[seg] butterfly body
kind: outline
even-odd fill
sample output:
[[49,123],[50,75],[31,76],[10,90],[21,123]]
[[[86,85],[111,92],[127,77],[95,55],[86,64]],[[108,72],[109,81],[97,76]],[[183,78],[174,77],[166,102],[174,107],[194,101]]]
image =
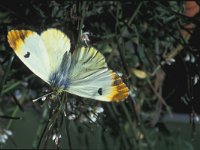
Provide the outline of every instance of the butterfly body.
[[30,30],[11,30],[8,34],[8,41],[11,47],[16,54],[29,69],[43,80],[53,87],[59,91],[65,91],[82,97],[104,101],[114,101],[118,102],[124,100],[128,95],[129,90],[118,75],[107,67],[107,64],[103,55],[97,50],[93,47],[81,47],[76,50],[72,53],[70,51],[70,46],[71,46],[69,38],[62,32],[57,29],[51,28],[43,31],[40,35]]
[[61,64],[59,68],[49,76],[48,82],[54,87],[63,89],[67,89],[69,87],[70,83],[69,76],[68,71],[69,73],[69,69],[71,62],[71,54],[66,55],[64,56]]

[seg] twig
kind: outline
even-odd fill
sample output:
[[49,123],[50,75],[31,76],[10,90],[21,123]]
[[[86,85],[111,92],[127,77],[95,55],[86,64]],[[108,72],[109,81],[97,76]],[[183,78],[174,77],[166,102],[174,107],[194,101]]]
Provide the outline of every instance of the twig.
[[0,115],[0,118],[9,119],[19,120],[23,118],[20,117],[14,117],[10,116]]
[[37,146],[37,148],[38,150],[40,146],[45,133],[49,124],[50,120],[51,119],[49,119],[46,124],[40,137],[39,142]]
[[11,66],[14,58],[14,54],[12,54],[8,63],[8,67],[7,65],[5,73],[0,82],[0,96],[4,95],[3,94],[3,85],[4,85],[9,72],[10,72]]
[[81,9],[82,7],[81,14],[82,14],[79,26],[78,35],[77,42],[77,46],[79,44],[82,30],[84,21],[85,13],[86,0],[85,2],[84,0],[82,5]]
[[163,98],[155,89],[151,83],[150,79],[147,79],[149,85],[153,91],[154,93],[164,106],[169,107]]
[[70,122],[67,121],[67,117],[65,120],[66,126],[67,140],[68,140],[69,148],[71,150],[72,149],[71,140],[69,128]]
[[[25,89],[24,94],[23,92],[21,99],[20,97],[20,102],[23,103],[25,99],[25,97],[28,91],[26,90]],[[12,117],[16,117],[15,116],[17,113],[19,109],[18,105],[17,107],[16,105],[14,112],[12,113]],[[7,125],[6,128],[9,129],[11,125],[13,120],[10,120]]]
[[22,106],[19,102],[14,94],[11,94],[12,98],[13,96],[14,101],[22,112],[24,112],[24,108]]

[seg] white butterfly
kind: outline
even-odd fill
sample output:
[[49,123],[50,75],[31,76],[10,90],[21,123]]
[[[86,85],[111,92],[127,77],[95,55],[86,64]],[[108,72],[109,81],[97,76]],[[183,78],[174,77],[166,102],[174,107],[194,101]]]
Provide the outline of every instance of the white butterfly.
[[113,101],[118,102],[123,100],[127,98],[129,90],[123,82],[121,78],[114,72],[108,68],[103,55],[93,47],[82,47],[76,50],[72,54],[70,51],[70,40],[64,33],[57,29],[51,28],[39,34],[30,30],[12,30],[8,32],[8,41],[10,45],[13,49],[16,54],[27,67],[34,73],[50,85],[57,89],[59,91],[65,91],[82,97],[94,99],[104,101]]

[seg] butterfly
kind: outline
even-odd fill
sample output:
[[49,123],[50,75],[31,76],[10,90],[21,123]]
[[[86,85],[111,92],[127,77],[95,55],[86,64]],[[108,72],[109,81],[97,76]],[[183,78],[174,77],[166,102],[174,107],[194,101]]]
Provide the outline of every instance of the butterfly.
[[129,89],[122,80],[116,73],[109,69],[106,62],[104,57],[98,50],[91,46],[87,47],[83,46],[79,48],[72,53],[71,54],[70,49],[71,45],[69,37],[61,31],[55,28],[50,28],[39,34],[30,30],[13,30],[9,31],[7,36],[8,42],[11,47],[22,62],[35,74],[47,83],[59,91],[63,92],[63,91],[80,96],[86,98],[110,102],[118,102],[122,101],[128,97],[129,93]]

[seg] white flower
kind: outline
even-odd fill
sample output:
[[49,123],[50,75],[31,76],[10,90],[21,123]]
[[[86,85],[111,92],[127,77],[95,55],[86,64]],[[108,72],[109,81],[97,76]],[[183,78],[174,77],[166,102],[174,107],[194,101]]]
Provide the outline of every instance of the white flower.
[[72,111],[72,108],[70,103],[68,101],[67,104],[67,109],[68,111]]
[[87,36],[91,33],[87,32],[85,32],[81,34],[81,40],[85,42],[86,45],[88,45],[88,43],[90,40],[89,41],[89,36]]
[[28,82],[26,81],[22,81],[21,84],[25,87],[27,87],[28,86]]
[[196,59],[192,54],[191,58],[190,62],[191,60],[191,63],[195,63]]
[[92,107],[88,107],[88,111],[92,111]]
[[52,136],[52,140],[56,143],[54,144],[58,145],[58,142],[61,137],[61,134],[60,133],[56,133]]
[[197,75],[195,75],[194,80],[194,85],[198,82],[199,78],[199,76]]
[[40,99],[43,101],[47,100],[46,99],[46,96],[45,96]]
[[131,91],[129,91],[130,96],[133,98],[137,97],[136,96],[136,93],[135,93]]
[[69,120],[74,120],[76,117],[76,115],[74,114],[70,114],[68,117]]
[[194,63],[196,59],[195,59],[194,55],[190,54],[192,55],[187,54],[184,59],[187,63],[188,62],[191,61],[189,62]]
[[170,65],[175,62],[175,59],[173,58],[169,58],[171,59],[167,59],[166,62],[169,66]]
[[16,90],[14,93],[15,96],[18,101],[21,97],[22,95],[22,94],[20,90]]
[[184,59],[186,62],[190,60],[190,58],[189,54],[187,54]]
[[4,129],[4,131],[7,135],[11,136],[12,134],[13,133],[9,130]]
[[97,107],[96,109],[96,113],[100,113],[104,112],[104,109],[101,107]]
[[3,129],[4,130],[0,129],[0,143],[5,143],[8,138],[8,136],[11,136],[12,134],[13,133],[9,130]]
[[195,121],[198,122],[199,122],[199,116],[196,115],[195,117]]
[[96,122],[97,118],[97,117],[94,113],[90,113],[89,117],[92,122]]

